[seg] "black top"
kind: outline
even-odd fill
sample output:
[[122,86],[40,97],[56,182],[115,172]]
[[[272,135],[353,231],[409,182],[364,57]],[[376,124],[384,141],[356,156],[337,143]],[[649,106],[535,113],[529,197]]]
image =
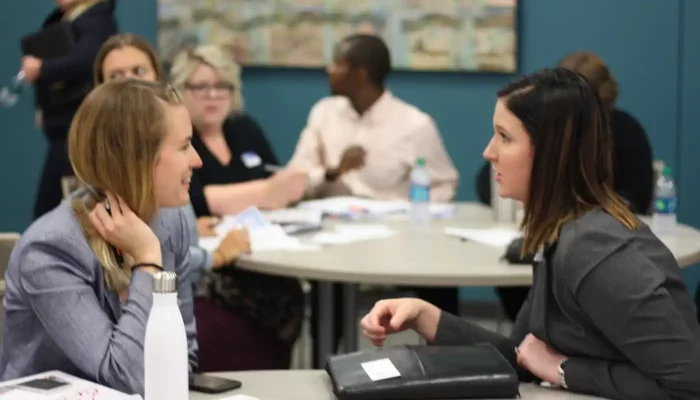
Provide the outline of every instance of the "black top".
[[238,114],[224,121],[223,130],[226,142],[231,152],[231,159],[228,165],[223,165],[205,145],[195,130],[192,141],[193,146],[198,153],[202,160],[202,167],[194,172],[190,188],[190,197],[197,217],[211,215],[203,191],[203,187],[210,184],[227,184],[238,183],[267,178],[272,174],[264,168],[265,164],[276,166],[279,162],[259,125],[249,116],[242,114]]
[[[76,48],[70,55],[42,60],[42,65],[39,79],[35,84],[37,105],[43,112],[43,124],[44,132],[51,138],[65,138],[72,119],[83,99],[93,87],[93,66],[95,58],[102,44],[112,35],[117,33],[118,29],[114,14],[114,1],[99,2],[88,9],[71,23],[76,41]],[[62,104],[60,108],[53,110],[45,110],[42,106],[42,100],[49,88],[58,83],[83,89],[81,93]],[[42,28],[60,21],[64,14],[57,8],[43,23]]]
[[522,381],[534,380],[534,376],[517,365],[515,349],[529,332],[569,359],[564,370],[567,384],[572,391],[586,393],[613,399],[666,399],[683,400],[700,399],[700,329],[691,297],[683,280],[679,265],[667,247],[644,225],[637,231],[630,231],[614,218],[600,209],[595,209],[582,217],[563,226],[558,243],[547,251],[543,260],[535,267],[532,288],[517,318],[510,339],[492,332],[473,323],[443,312],[436,335],[435,344],[469,345],[486,342],[494,344],[518,371]]
[[[648,214],[653,194],[654,177],[652,149],[647,135],[644,129],[636,119],[625,111],[614,109],[611,114],[611,129],[614,145],[614,190],[628,202],[635,213]],[[482,167],[478,173],[476,181],[477,196],[480,202],[490,205],[491,198],[490,177],[490,165],[487,161]]]

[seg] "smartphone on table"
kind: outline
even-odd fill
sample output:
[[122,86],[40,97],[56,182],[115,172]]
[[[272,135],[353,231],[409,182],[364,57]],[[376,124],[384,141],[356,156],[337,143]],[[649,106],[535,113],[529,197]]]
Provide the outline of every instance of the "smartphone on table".
[[190,386],[190,390],[203,393],[213,394],[217,394],[240,388],[243,385],[240,381],[216,377],[215,376],[200,374],[195,374],[194,383]]
[[20,383],[14,386],[15,389],[20,389],[43,394],[49,394],[66,388],[70,386],[70,383],[54,376],[45,376],[47,377],[38,378]]

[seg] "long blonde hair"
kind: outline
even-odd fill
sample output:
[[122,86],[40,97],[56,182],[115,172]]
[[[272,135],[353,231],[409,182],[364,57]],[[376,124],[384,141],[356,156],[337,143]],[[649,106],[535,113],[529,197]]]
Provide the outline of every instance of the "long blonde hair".
[[149,222],[157,215],[158,206],[154,191],[153,170],[161,144],[166,133],[165,104],[180,105],[181,101],[175,90],[165,83],[134,80],[120,80],[99,85],[86,97],[72,121],[68,139],[69,157],[77,178],[83,183],[93,189],[85,195],[73,197],[72,206],[89,244],[104,269],[105,281],[108,288],[118,291],[128,288],[131,272],[117,263],[111,247],[96,231],[89,220],[89,213],[97,203],[104,200],[104,191],[109,190],[121,196],[131,210],[143,220]]

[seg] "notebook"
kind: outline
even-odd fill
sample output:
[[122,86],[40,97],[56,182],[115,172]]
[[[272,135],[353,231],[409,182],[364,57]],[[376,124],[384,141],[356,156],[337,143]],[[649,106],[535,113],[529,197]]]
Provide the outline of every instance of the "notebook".
[[70,23],[66,21],[62,21],[50,25],[39,31],[25,36],[21,38],[21,47],[24,55],[31,55],[43,59],[59,57],[67,55],[74,51],[76,46],[74,34]]
[[326,369],[332,381],[335,393],[339,400],[394,400],[461,399],[516,398],[519,393],[519,385],[517,373],[505,358],[490,344],[471,346],[422,346],[408,345],[368,350],[329,357]]

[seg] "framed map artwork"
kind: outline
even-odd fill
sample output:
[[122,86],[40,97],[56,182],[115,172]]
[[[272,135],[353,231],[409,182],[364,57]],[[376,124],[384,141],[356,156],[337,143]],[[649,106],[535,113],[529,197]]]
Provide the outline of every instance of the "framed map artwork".
[[215,44],[228,47],[242,65],[259,66],[318,68],[327,65],[332,58],[334,46],[345,36],[355,32],[373,33],[381,36],[390,47],[394,68],[408,70],[452,71],[512,73],[517,71],[517,0],[159,0],[158,23],[158,48],[166,63],[181,49],[201,43]]

